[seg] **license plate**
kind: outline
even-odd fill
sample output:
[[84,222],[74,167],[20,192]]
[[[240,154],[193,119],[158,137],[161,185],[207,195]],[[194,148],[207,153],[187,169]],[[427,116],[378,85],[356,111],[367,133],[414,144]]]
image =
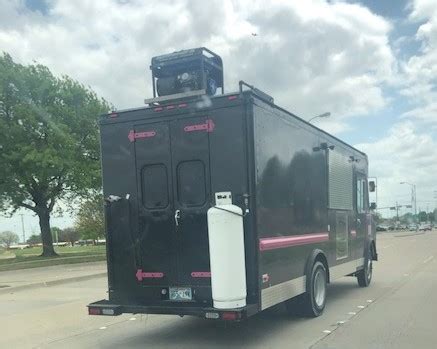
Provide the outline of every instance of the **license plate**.
[[169,290],[169,296],[170,300],[177,301],[191,301],[192,299],[192,293],[191,288],[185,287],[170,287]]

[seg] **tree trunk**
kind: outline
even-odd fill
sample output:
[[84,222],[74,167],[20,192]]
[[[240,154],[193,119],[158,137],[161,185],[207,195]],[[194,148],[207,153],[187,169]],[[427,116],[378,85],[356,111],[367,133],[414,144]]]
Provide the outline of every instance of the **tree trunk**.
[[53,240],[51,232],[50,223],[50,212],[47,210],[42,210],[38,213],[39,219],[39,223],[41,232],[41,236],[43,247],[43,251],[41,256],[50,257],[57,256],[57,254],[54,250],[53,245]]

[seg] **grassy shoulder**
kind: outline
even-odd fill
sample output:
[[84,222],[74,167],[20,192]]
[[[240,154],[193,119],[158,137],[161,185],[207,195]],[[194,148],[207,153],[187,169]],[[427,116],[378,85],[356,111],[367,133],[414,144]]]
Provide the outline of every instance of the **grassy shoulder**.
[[56,265],[101,261],[106,259],[106,246],[76,246],[72,247],[54,247],[59,256],[47,258],[48,257],[41,257],[42,249],[41,247],[34,247],[21,250],[0,250],[0,271],[2,271],[40,267]]

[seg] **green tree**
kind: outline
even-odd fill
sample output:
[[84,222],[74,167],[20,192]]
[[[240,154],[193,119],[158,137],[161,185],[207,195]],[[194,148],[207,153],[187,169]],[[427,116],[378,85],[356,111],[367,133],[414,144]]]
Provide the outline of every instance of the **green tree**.
[[27,240],[27,244],[31,245],[35,245],[41,243],[41,236],[39,235],[34,234],[30,236]]
[[103,195],[95,193],[81,203],[76,219],[75,226],[78,231],[83,239],[91,239],[94,241],[99,238],[104,236],[104,224],[103,201]]
[[50,218],[56,203],[62,199],[70,201],[87,194],[90,188],[100,188],[100,169],[97,120],[98,115],[109,110],[108,103],[98,97],[94,92],[66,76],[54,77],[47,67],[37,64],[25,66],[15,63],[9,55],[3,54],[0,58],[0,150],[0,205],[11,213],[21,208],[32,210],[38,216],[43,246],[42,256],[55,256],[50,225]]
[[77,229],[71,227],[69,228],[62,229],[59,235],[59,241],[62,242],[67,242],[71,243],[72,246],[74,246],[74,243],[80,238],[80,234]]
[[19,238],[17,234],[13,232],[9,231],[4,231],[0,233],[0,245],[4,245],[8,250],[12,244],[17,243],[19,242]]
[[434,223],[436,219],[436,212],[437,212],[435,209],[433,212],[429,212],[428,215],[428,220],[430,223]]
[[376,211],[373,215],[373,218],[375,222],[377,225],[381,223],[383,219],[381,213],[377,212]]
[[428,217],[427,213],[424,211],[420,211],[418,214],[419,223],[420,222],[426,222]]

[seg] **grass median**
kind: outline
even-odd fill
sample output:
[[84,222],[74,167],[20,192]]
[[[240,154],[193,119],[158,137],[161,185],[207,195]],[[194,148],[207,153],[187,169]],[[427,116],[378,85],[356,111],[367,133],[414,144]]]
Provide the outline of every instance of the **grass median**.
[[42,249],[41,247],[34,247],[21,250],[0,250],[0,271],[4,271],[40,267],[64,264],[68,264],[90,262],[101,261],[106,260],[106,247],[101,245],[97,246],[85,246],[63,247],[54,247],[59,256],[53,257],[41,257]]

